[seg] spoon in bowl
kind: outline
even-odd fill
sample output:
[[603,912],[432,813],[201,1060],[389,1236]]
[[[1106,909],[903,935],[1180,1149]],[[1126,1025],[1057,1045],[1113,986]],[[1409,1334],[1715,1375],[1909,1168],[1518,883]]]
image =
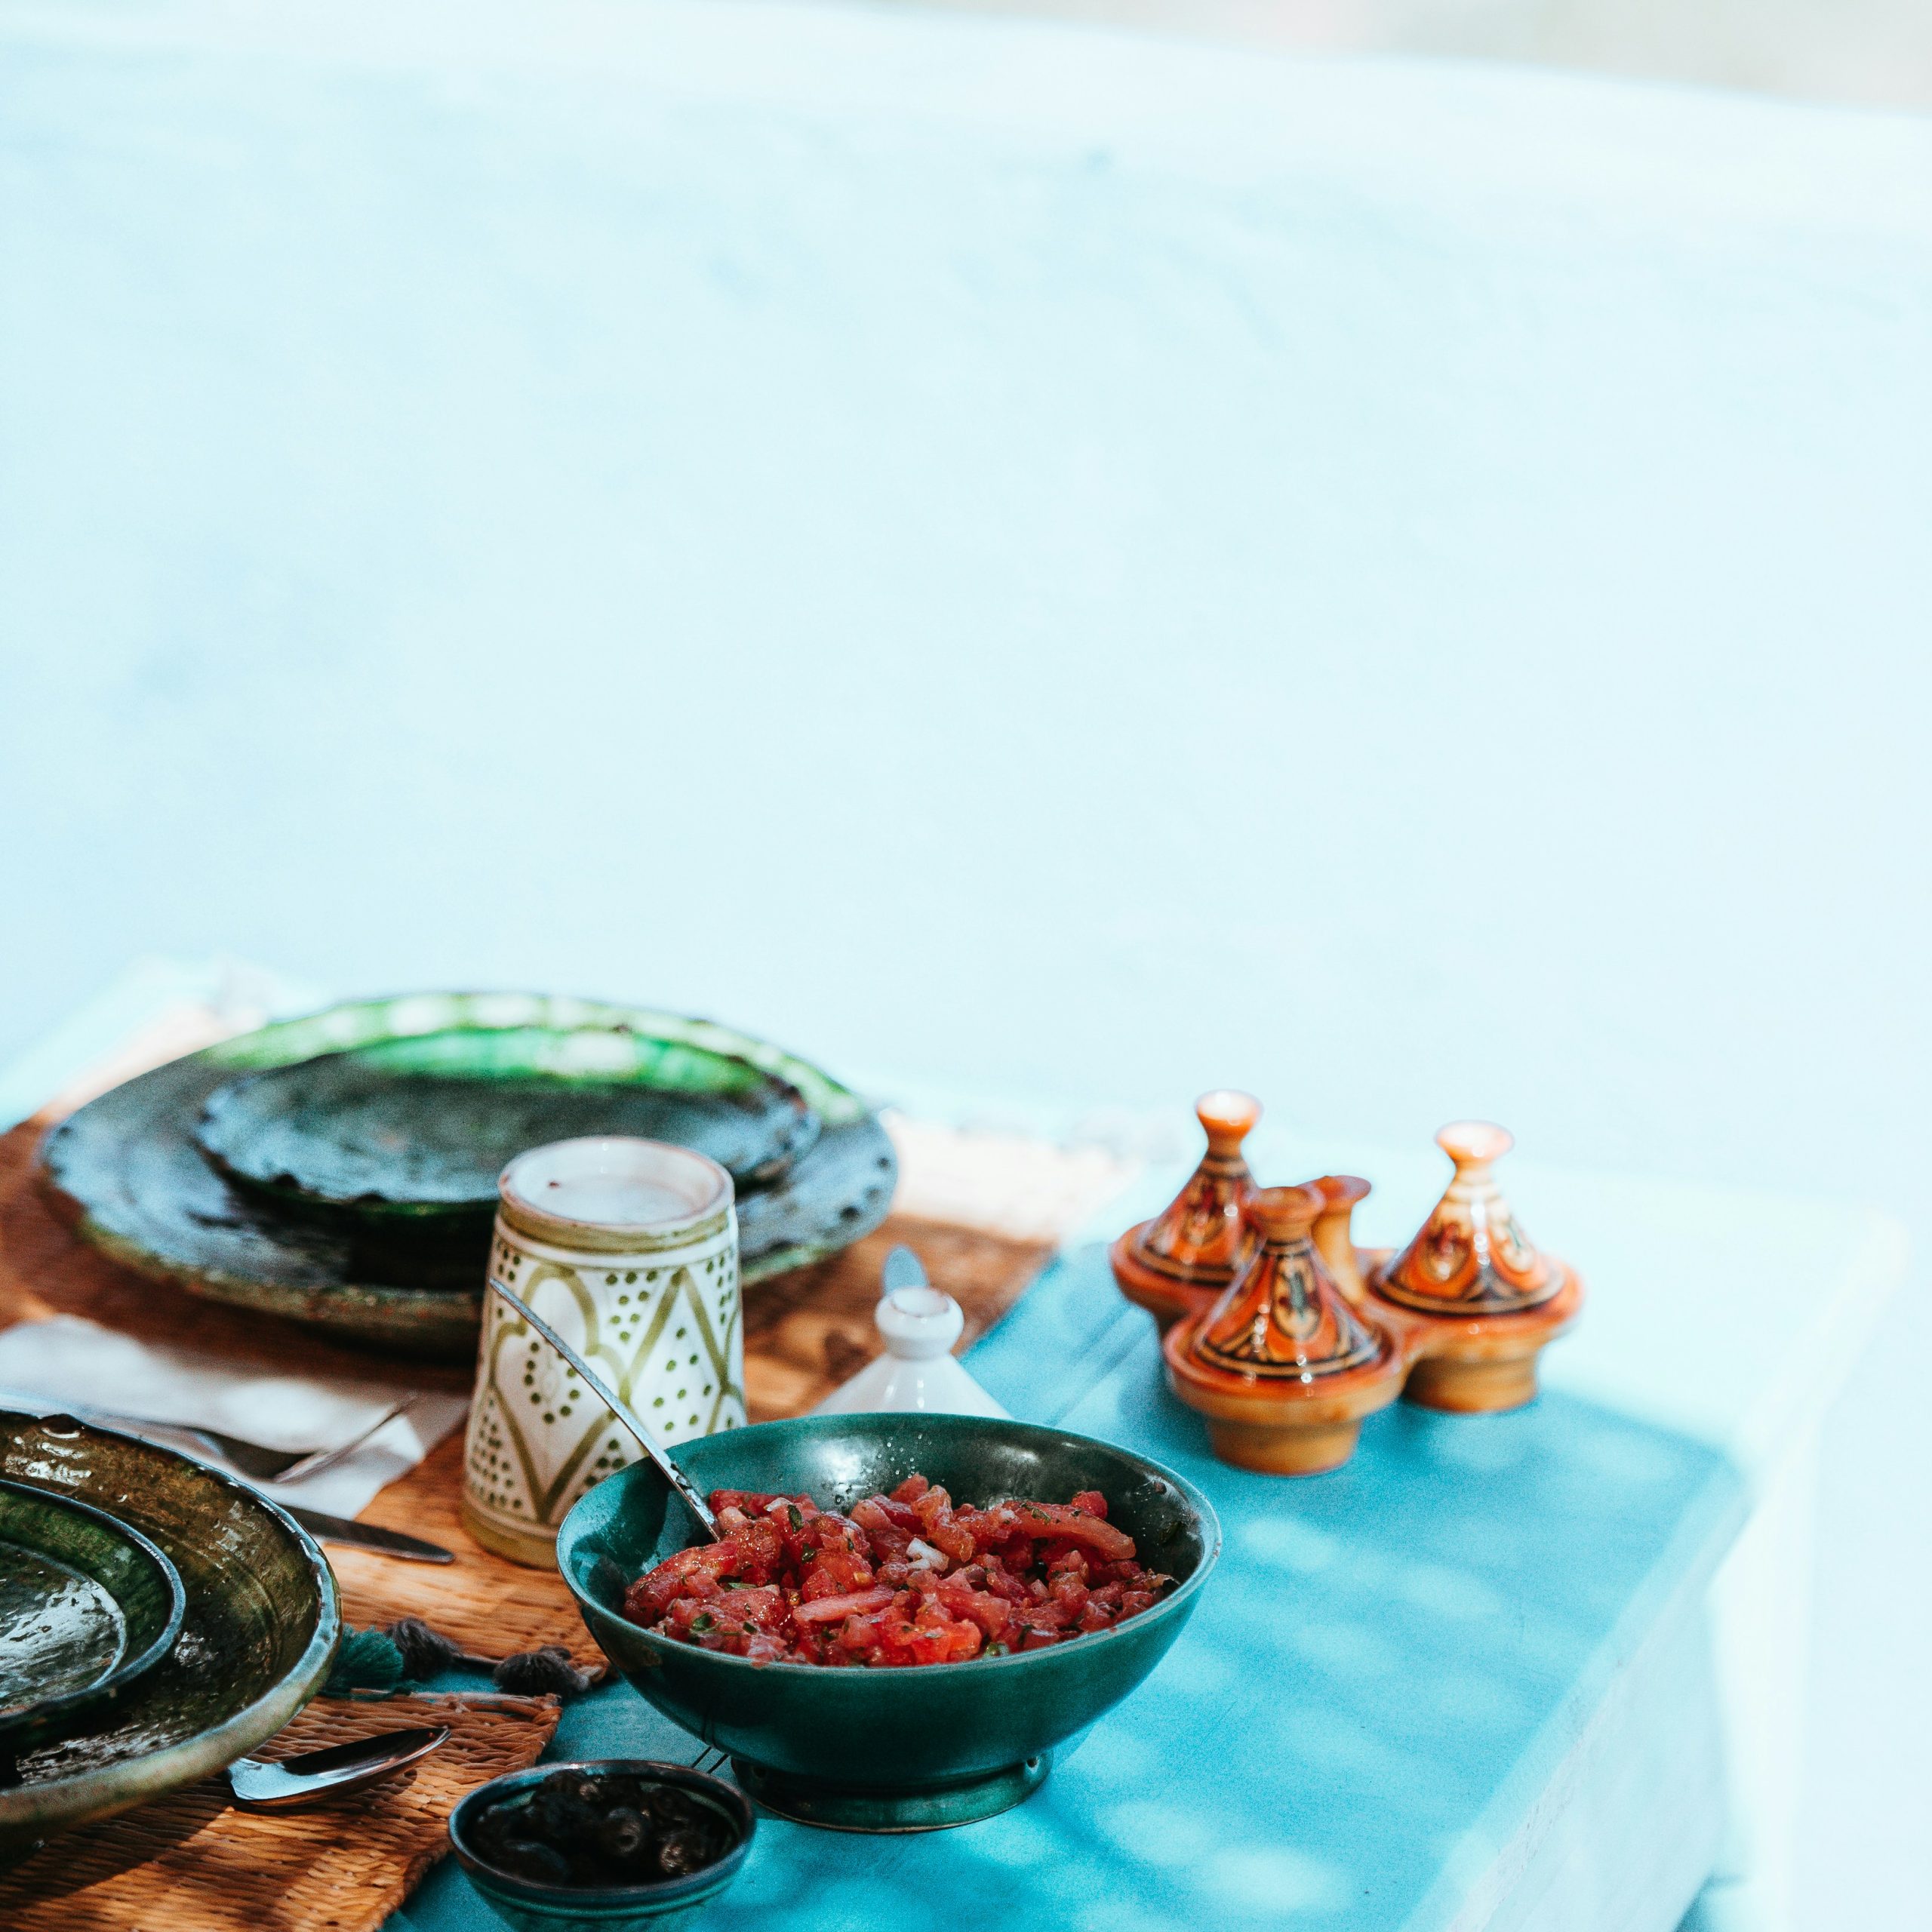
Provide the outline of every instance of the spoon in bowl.
[[710,1540],[717,1540],[721,1534],[717,1520],[699,1491],[659,1442],[652,1431],[622,1398],[611,1389],[580,1355],[543,1318],[492,1275],[488,1286],[564,1359],[630,1433],[690,1509]]

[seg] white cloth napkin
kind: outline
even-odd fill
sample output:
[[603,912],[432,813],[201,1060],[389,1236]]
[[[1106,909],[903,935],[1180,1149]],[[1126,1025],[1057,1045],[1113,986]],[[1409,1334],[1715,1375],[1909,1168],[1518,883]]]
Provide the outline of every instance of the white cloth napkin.
[[[299,1481],[257,1484],[277,1500],[346,1517],[355,1515],[383,1487],[412,1469],[463,1419],[466,1397],[365,1380],[256,1371],[226,1359],[169,1345],[146,1343],[78,1317],[60,1315],[0,1331],[0,1405],[42,1413],[62,1410],[208,1427],[272,1448],[294,1451],[334,1448],[358,1436],[401,1398],[410,1404],[337,1463]],[[109,1424],[213,1461],[192,1443],[116,1420]]]

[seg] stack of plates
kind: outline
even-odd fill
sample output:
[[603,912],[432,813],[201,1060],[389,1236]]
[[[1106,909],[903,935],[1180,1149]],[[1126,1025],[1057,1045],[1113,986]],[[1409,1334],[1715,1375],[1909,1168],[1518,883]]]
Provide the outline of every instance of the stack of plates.
[[345,1005],[230,1041],[134,1078],[82,1109],[49,1135],[42,1155],[48,1180],[88,1238],[129,1266],[206,1296],[413,1353],[466,1356],[474,1349],[498,1173],[512,1156],[532,1145],[594,1133],[636,1134],[697,1147],[728,1168],[737,1186],[743,1278],[746,1284],[838,1251],[884,1220],[897,1174],[890,1141],[859,1097],[795,1056],[713,1023],[623,1006],[522,995],[430,995]]
[[0,1413],[0,1865],[54,1831],[122,1810],[207,1777],[273,1735],[313,1696],[325,1675],[340,1632],[336,1586],[315,1542],[272,1503],[235,1479],[166,1448],[63,1417]]
[[173,1649],[186,1611],[180,1574],[162,1550],[139,1531],[91,1505],[26,1484],[0,1480],[0,1748],[15,1755],[30,1742],[110,1707]]

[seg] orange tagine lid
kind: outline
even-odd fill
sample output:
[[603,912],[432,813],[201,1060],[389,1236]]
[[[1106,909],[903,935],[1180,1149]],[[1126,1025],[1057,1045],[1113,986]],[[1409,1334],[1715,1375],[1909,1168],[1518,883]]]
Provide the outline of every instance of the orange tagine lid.
[[1375,1275],[1375,1293],[1401,1306],[1425,1312],[1460,1317],[1519,1312],[1537,1307],[1555,1297],[1564,1286],[1567,1270],[1529,1243],[1493,1177],[1492,1166],[1514,1143],[1506,1130],[1484,1121],[1458,1121],[1443,1128],[1435,1139],[1454,1164],[1455,1173],[1440,1201],[1413,1241]]
[[1261,1115],[1261,1103],[1251,1095],[1233,1090],[1217,1090],[1201,1096],[1195,1110],[1208,1140],[1208,1150],[1194,1174],[1168,1208],[1140,1231],[1132,1244],[1133,1260],[1149,1272],[1183,1287],[1218,1288],[1228,1283],[1253,1251],[1254,1239],[1242,1217],[1242,1204],[1253,1189],[1253,1177],[1241,1151],[1243,1140]]
[[1195,1334],[1189,1351],[1193,1366],[1254,1383],[1309,1385],[1374,1364],[1386,1352],[1384,1340],[1355,1312],[1323,1263],[1312,1238],[1312,1227],[1326,1204],[1319,1187],[1303,1186],[1260,1189],[1249,1197],[1247,1211],[1260,1236],[1257,1252]]

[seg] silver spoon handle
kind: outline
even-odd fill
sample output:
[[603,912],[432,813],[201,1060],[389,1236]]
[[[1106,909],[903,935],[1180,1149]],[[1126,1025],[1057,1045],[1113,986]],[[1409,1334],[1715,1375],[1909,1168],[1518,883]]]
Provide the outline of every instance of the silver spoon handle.
[[702,1496],[656,1438],[652,1431],[620,1396],[608,1387],[580,1355],[551,1325],[492,1275],[488,1278],[488,1286],[576,1371],[593,1395],[600,1398],[631,1434],[687,1505],[708,1535],[715,1540],[720,1535],[717,1521]]

